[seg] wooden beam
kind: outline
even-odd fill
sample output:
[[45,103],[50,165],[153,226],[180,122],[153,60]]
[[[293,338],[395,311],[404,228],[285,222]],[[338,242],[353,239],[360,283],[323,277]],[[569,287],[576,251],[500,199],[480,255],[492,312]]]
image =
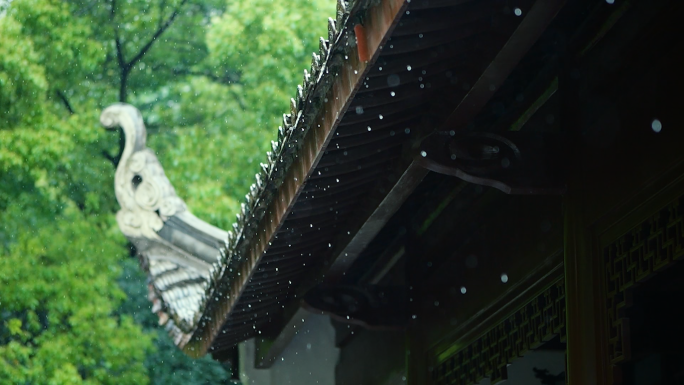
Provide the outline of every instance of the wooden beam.
[[352,237],[340,247],[331,260],[325,279],[326,283],[334,283],[340,280],[345,273],[360,254],[372,240],[418,185],[429,171],[414,161],[410,163],[401,176],[388,193],[376,207],[364,220]]
[[521,60],[543,33],[548,25],[564,5],[565,0],[537,0],[511,36],[471,89],[448,118],[443,127],[444,131],[454,130],[458,131],[464,129],[489,101]]

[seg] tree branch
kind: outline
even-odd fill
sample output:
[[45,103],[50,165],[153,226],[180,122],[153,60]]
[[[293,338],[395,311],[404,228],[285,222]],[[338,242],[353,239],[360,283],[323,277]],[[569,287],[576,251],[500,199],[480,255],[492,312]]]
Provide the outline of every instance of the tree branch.
[[118,64],[120,72],[120,79],[119,102],[126,102],[126,91],[128,75],[131,69],[126,66],[123,51],[123,47],[120,40],[117,29],[115,32],[115,41],[117,57]]
[[119,127],[118,131],[119,137],[119,151],[117,155],[111,155],[105,150],[102,151],[103,156],[107,159],[113,164],[116,169],[119,163],[125,147],[125,135],[122,128]]
[[166,5],[166,0],[161,0],[159,4],[159,19],[157,25],[158,28],[161,28],[163,24],[163,11]]
[[187,2],[187,0],[182,0],[180,4],[174,9],[172,13],[169,17],[157,30],[152,37],[141,49],[126,65],[128,71],[147,53],[154,43],[172,24],[178,15],[181,9]]
[[66,95],[59,90],[55,90],[57,95],[63,103],[71,115],[75,114],[75,112],[69,102],[66,96]]
[[[114,31],[116,50],[119,69],[120,69],[120,79],[119,102],[126,102],[127,96],[127,85],[128,77],[137,62],[141,60],[144,56],[151,48],[155,42],[173,23],[180,12],[181,8],[187,3],[187,0],[181,0],[181,2],[176,6],[171,14],[164,23],[162,23],[150,39],[130,61],[126,61],[123,51],[123,45],[119,36],[117,26]],[[111,0],[112,4],[111,18],[113,20],[115,13],[115,0]]]
[[223,76],[219,76],[208,72],[199,71],[195,71],[184,68],[175,68],[171,71],[175,75],[203,76],[215,82],[226,85],[235,84],[239,83],[239,75],[236,73],[225,72],[227,73]]
[[117,31],[115,31],[115,41],[116,51],[119,68],[122,70],[124,69],[126,65],[125,62],[123,52],[122,53],[123,48]]

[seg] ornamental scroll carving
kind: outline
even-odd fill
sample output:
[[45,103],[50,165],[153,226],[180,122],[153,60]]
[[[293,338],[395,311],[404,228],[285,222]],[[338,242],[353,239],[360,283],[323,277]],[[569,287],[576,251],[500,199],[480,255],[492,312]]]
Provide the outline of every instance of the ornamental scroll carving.
[[631,230],[603,248],[606,286],[606,302],[608,329],[608,353],[612,365],[631,359],[631,350],[629,334],[629,321],[624,312],[630,304],[630,293],[637,285],[645,282],[664,269],[684,257],[684,197],[680,197]]
[[471,343],[442,360],[431,370],[432,385],[476,385],[484,378],[490,378],[493,384],[501,380],[507,379],[507,366],[517,358],[522,357],[525,353],[558,335],[561,341],[565,341],[565,281],[561,279],[549,287],[529,302]]
[[124,137],[124,145],[115,175],[115,194],[121,207],[116,216],[118,224],[123,234],[135,245],[143,267],[149,275],[149,298],[153,303],[153,310],[179,346],[186,344],[199,318],[206,299],[206,292],[216,272],[220,258],[219,246],[226,239],[227,233],[200,220],[191,213],[182,199],[178,197],[153,151],[146,147],[146,131],[141,114],[135,107],[125,104],[115,104],[102,111],[100,119],[102,125],[111,130],[121,127]]
[[121,230],[127,237],[155,239],[157,233],[163,226],[164,219],[187,210],[185,204],[176,194],[174,189],[165,175],[161,165],[152,151],[146,147],[146,132],[140,112],[132,106],[123,104],[116,104],[104,110],[100,118],[101,124],[109,129],[122,128],[125,136],[125,145],[115,175],[115,193],[121,209],[117,214],[117,219]]

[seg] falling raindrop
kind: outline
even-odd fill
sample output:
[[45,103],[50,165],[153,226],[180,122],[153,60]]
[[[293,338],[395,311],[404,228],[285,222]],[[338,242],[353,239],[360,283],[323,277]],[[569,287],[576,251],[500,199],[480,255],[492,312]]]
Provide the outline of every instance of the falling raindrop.
[[368,131],[371,131],[371,127],[369,125],[367,128]]
[[514,14],[517,16],[521,16],[522,14],[522,10],[519,8],[515,8],[514,10]]
[[391,91],[390,94],[393,98],[395,95],[396,95],[394,91]]
[[508,282],[508,278],[507,274],[503,273],[502,275],[501,273],[501,280],[503,283],[507,283]]
[[359,115],[364,113],[364,110],[362,106],[357,106],[355,109],[356,113]]
[[408,67],[406,67],[408,71],[411,71],[412,69],[413,68],[409,65],[406,66]]
[[460,290],[462,294],[466,294],[467,291],[465,287],[461,287]]
[[662,124],[660,120],[656,119],[654,119],[651,124],[651,127],[654,132],[659,133],[662,129]]
[[379,119],[382,120],[384,118],[382,114],[379,114]]
[[425,151],[421,151],[420,153],[422,157],[426,157],[427,156],[427,152]]

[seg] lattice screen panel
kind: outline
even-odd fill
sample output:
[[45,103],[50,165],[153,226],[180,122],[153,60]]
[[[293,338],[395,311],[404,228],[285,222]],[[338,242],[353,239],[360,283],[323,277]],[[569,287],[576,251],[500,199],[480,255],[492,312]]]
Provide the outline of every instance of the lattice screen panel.
[[606,300],[608,324],[608,346],[611,363],[617,364],[630,358],[629,319],[625,317],[624,311],[629,304],[629,291],[633,289],[636,284],[643,283],[657,273],[684,256],[684,197],[680,197],[640,224],[604,248],[604,253],[606,288]]
[[515,359],[521,356],[557,335],[561,336],[561,341],[565,341],[565,282],[561,279],[476,340],[438,364],[432,371],[432,385],[467,385],[476,384],[485,377],[489,377],[494,383],[507,377],[506,367]]

